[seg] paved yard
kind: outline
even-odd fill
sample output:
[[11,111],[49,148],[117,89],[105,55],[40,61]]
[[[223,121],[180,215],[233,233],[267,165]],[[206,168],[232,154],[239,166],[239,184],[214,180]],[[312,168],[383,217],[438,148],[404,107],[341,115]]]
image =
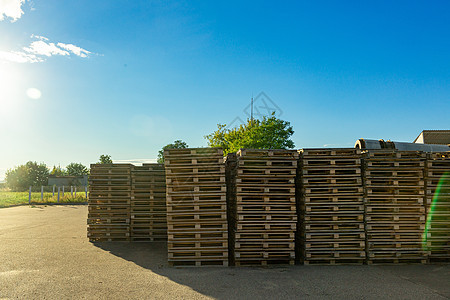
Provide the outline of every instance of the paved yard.
[[270,298],[323,299],[327,298],[340,299],[448,299],[450,295],[450,265],[363,266],[303,266],[263,268],[171,268],[166,264],[165,243],[89,243],[86,234],[87,206],[77,206],[17,207],[0,209],[0,299],[65,299],[72,298],[97,299],[202,298],[220,298],[265,299]]

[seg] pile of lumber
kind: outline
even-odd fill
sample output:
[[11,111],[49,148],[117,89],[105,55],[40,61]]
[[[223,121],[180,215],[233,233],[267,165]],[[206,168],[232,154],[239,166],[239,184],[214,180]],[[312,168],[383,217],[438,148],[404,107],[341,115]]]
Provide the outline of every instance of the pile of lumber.
[[133,166],[131,173],[131,222],[130,235],[132,241],[162,241],[167,240],[166,195],[165,172],[164,165],[160,164],[143,164],[143,166]]
[[429,154],[426,171],[426,197],[427,219],[424,240],[429,260],[432,261],[445,261],[450,259],[450,152],[444,153],[435,153]]
[[339,149],[304,149],[300,151],[300,161],[298,181],[298,187],[299,207],[301,224],[297,236],[298,252],[301,258],[299,261],[305,264],[362,264],[365,260],[364,204],[363,199],[363,190],[361,174],[361,153],[359,149],[349,148]]
[[164,151],[166,173],[167,195],[168,254],[169,265],[193,265],[197,266],[210,265],[228,266],[228,242],[225,167],[223,160],[223,150],[219,148],[192,148],[188,149],[169,149]]
[[234,238],[236,230],[236,192],[237,158],[236,153],[228,153],[225,159],[226,191],[227,213],[228,228],[229,254],[229,265],[233,266],[235,265],[234,254]]
[[233,157],[229,156],[231,165],[235,166],[233,178],[234,184],[233,196],[229,199],[232,234],[230,236],[230,251],[234,259],[234,264],[238,266],[245,265],[293,264],[295,257],[295,235],[297,219],[295,200],[295,180],[298,157],[298,152],[286,150],[258,150],[242,149],[237,152],[237,156],[233,164]]
[[131,171],[132,165],[128,164],[91,164],[91,171],[89,179],[90,184],[89,188],[90,192],[88,207],[88,237],[90,241],[129,241],[130,235],[130,211],[131,189]]
[[426,254],[422,247],[422,235],[425,226],[424,183],[424,170],[426,158],[426,154],[422,152],[408,151],[375,151],[366,153],[364,165],[364,179],[366,226],[368,263],[426,263]]
[[354,148],[286,150],[268,150],[242,149],[223,158],[223,150],[218,148],[165,149],[165,166],[158,164],[145,164],[139,167],[128,164],[91,164],[88,215],[88,236],[90,241],[168,241],[168,261],[171,266],[205,266],[293,264],[295,259],[303,264],[425,263],[429,261],[448,261],[450,257],[450,152],[428,154],[418,151],[378,150],[362,151]]

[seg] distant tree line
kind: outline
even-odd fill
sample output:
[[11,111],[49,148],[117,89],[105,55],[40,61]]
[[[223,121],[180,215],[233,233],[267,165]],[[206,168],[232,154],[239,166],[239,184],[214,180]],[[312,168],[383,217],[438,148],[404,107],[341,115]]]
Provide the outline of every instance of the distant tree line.
[[[38,186],[47,185],[49,176],[51,175],[58,176],[78,176],[89,175],[89,169],[81,163],[70,163],[65,169],[55,165],[51,170],[43,163],[39,163],[30,161],[25,164],[18,166],[12,169],[7,170],[5,178],[6,184],[7,187],[14,191],[25,191],[31,186]],[[109,155],[101,155],[98,163],[112,163],[111,156]]]

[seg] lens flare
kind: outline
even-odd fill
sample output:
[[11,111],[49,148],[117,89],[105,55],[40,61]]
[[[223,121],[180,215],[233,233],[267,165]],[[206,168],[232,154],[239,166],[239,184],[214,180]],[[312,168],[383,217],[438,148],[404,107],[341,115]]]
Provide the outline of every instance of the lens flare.
[[40,99],[42,95],[41,91],[39,89],[35,88],[31,88],[27,89],[26,93],[29,98],[34,99]]
[[429,208],[427,218],[425,229],[422,238],[422,246],[425,251],[432,250],[431,241],[435,242],[433,247],[441,245],[445,247],[449,242],[448,224],[450,223],[450,172],[446,172],[441,176],[433,197],[432,202]]

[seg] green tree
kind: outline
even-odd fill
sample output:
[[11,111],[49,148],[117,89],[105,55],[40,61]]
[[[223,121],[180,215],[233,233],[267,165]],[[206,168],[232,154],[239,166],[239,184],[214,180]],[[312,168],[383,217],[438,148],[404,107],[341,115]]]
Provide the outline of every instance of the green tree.
[[89,172],[86,166],[85,166],[80,163],[71,163],[66,167],[68,175],[75,176],[79,176],[88,175],[89,173]]
[[67,171],[59,166],[57,168],[55,165],[50,173],[50,175],[59,176],[65,176],[67,175]]
[[157,162],[161,164],[164,163],[164,150],[169,149],[184,149],[189,147],[187,143],[182,141],[183,140],[177,140],[172,143],[165,146],[158,152],[158,155]]
[[112,164],[113,162],[110,155],[101,155],[99,159],[99,162],[97,163],[104,164]]
[[294,132],[292,127],[289,122],[279,119],[273,114],[269,117],[264,116],[262,120],[256,119],[252,122],[249,118],[246,124],[243,124],[236,128],[231,129],[227,129],[225,124],[218,124],[218,129],[205,137],[210,147],[222,147],[224,150],[224,154],[235,152],[242,148],[255,149],[291,149],[295,147],[294,143],[290,138]]
[[23,191],[27,190],[31,186],[36,186],[47,185],[48,182],[49,170],[45,164],[29,161],[25,165],[21,165],[13,169],[8,170],[6,173],[6,182],[9,188],[15,191]]

